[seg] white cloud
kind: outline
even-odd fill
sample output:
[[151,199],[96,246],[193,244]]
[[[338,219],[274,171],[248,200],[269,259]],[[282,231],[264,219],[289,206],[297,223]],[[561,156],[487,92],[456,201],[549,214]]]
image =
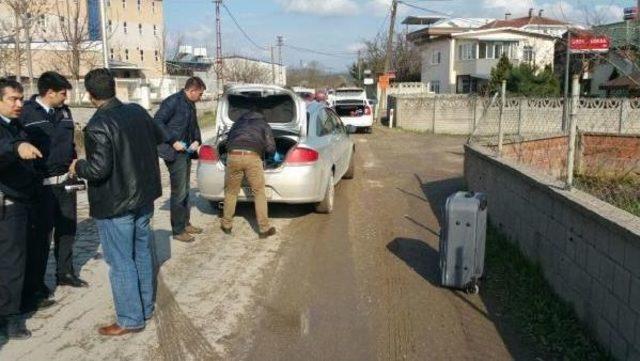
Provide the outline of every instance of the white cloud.
[[355,1],[351,0],[278,0],[278,2],[283,8],[287,12],[307,14],[314,14],[324,16],[352,16],[359,12],[359,8]]
[[531,6],[531,2],[524,1],[504,0],[483,0],[483,7],[493,10],[492,13],[495,11],[499,11],[503,14],[507,12],[511,12],[514,17],[518,17],[522,14],[526,14],[528,10]]

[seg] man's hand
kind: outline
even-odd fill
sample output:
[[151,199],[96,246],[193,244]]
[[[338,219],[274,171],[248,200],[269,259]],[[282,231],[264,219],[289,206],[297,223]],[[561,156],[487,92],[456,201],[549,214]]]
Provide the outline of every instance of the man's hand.
[[25,142],[19,144],[17,151],[20,158],[24,160],[32,160],[40,158],[42,158],[42,155],[40,151],[35,147],[29,143]]
[[173,144],[173,148],[177,151],[180,152],[184,152],[186,150],[184,145],[181,141],[177,141]]
[[72,178],[75,178],[77,174],[76,169],[76,165],[78,160],[76,159],[74,159],[71,164],[69,168],[69,173]]
[[194,153],[198,152],[198,151],[200,147],[200,143],[198,141],[194,141],[190,146],[188,150],[190,152]]

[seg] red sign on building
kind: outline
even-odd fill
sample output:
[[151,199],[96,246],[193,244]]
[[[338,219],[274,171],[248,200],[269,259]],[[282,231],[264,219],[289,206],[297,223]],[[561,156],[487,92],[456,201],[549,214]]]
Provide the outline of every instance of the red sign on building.
[[576,37],[572,37],[570,41],[570,49],[572,53],[586,53],[607,52],[610,47],[610,41],[608,37],[604,36],[578,36]]

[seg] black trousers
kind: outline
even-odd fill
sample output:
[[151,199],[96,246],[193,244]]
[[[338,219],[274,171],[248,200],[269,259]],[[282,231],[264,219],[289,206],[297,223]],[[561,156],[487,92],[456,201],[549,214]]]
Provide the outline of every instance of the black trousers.
[[0,317],[5,316],[12,315],[20,313],[25,268],[27,235],[29,207],[27,204],[15,203],[11,205],[6,205],[0,204],[3,208],[0,212]]
[[189,200],[190,186],[191,164],[190,156],[186,153],[178,153],[175,160],[171,162],[165,162],[168,168],[170,176],[171,193],[170,202],[170,216],[173,235],[179,235],[185,231],[186,226],[190,224],[190,207]]
[[55,242],[54,251],[56,262],[56,268],[58,276],[73,272],[73,247],[75,240],[77,224],[77,198],[75,193],[67,193],[62,185],[51,185],[42,187],[40,196],[32,211],[31,227],[29,233],[27,245],[27,255],[24,297],[29,297],[38,291],[47,291],[44,281],[52,237]]

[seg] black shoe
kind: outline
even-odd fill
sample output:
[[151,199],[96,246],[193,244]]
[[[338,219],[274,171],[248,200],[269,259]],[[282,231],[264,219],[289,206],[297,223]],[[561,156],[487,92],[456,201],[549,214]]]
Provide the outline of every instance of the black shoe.
[[276,230],[275,227],[272,227],[267,230],[267,231],[259,233],[259,238],[261,239],[265,239],[276,234]]
[[232,234],[232,230],[231,228],[227,228],[222,226],[220,227],[223,232],[224,233],[228,235],[231,235]]
[[44,298],[33,298],[24,302],[21,308],[21,313],[27,313],[36,312],[39,310],[46,309],[55,305],[56,301],[50,299]]
[[89,286],[87,282],[81,279],[72,273],[68,273],[61,276],[57,276],[57,285],[62,286],[70,286],[76,288],[84,287],[88,287]]
[[26,327],[23,320],[8,320],[6,324],[6,335],[9,339],[14,340],[25,340],[31,338],[32,334]]

